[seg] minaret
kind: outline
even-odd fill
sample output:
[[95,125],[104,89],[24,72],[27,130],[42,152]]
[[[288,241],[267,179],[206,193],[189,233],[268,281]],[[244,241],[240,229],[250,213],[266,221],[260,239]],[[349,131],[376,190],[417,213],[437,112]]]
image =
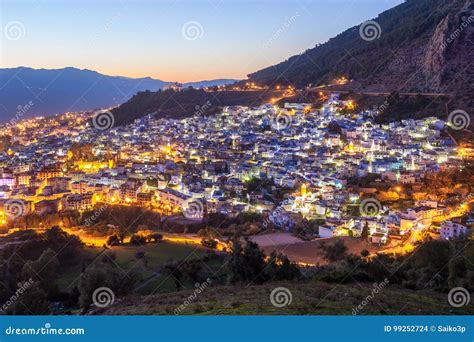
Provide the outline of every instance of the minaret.
[[306,184],[303,183],[301,186],[300,192],[301,196],[301,197],[305,198],[307,193],[307,188]]
[[256,160],[256,155],[257,157],[259,150],[257,142],[254,146],[253,154],[252,158],[253,156],[253,160]]
[[374,157],[374,150],[375,146],[374,144],[374,140],[372,140],[372,143],[370,151],[368,158],[369,162],[368,172],[372,173],[373,169],[373,168],[372,164],[375,158]]
[[371,150],[368,155],[367,158],[368,161],[371,162],[374,160],[374,152]]

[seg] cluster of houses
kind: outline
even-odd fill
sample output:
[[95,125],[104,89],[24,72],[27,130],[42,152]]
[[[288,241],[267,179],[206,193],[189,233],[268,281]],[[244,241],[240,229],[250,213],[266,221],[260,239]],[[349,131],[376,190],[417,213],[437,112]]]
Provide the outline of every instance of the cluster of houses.
[[[377,189],[366,185],[353,186],[350,181],[376,175],[377,181],[391,185],[385,194],[392,203],[403,197],[406,187],[413,193],[423,193],[423,180],[442,170],[459,167],[460,157],[452,140],[441,135],[445,123],[435,118],[376,124],[368,119],[374,114],[369,111],[353,115],[349,118],[341,113],[341,108],[353,106],[352,101],[341,101],[337,95],[332,95],[324,106],[315,110],[308,104],[286,104],[283,109],[270,104],[254,108],[235,106],[223,108],[220,114],[206,117],[198,111],[186,119],[157,119],[150,114],[127,126],[101,131],[91,128],[80,114],[76,120],[52,118],[53,124],[41,126],[33,121],[34,129],[25,129],[13,138],[16,143],[0,156],[0,207],[12,199],[23,200],[26,213],[44,214],[70,210],[82,211],[92,209],[96,202],[141,206],[167,214],[176,214],[189,201],[201,201],[206,212],[234,216],[247,211],[265,214],[277,228],[290,232],[300,218],[324,220],[315,236],[360,235],[367,226],[373,242],[384,243],[390,237],[401,236],[414,229],[426,229],[437,218],[447,215],[449,209],[437,201],[419,201],[411,208],[395,209],[381,205],[368,215],[353,213],[365,197],[373,197]],[[80,160],[72,165],[69,156],[72,145],[92,144],[95,160]],[[467,233],[468,226],[446,220],[438,230],[442,237],[448,238]],[[285,200],[277,202],[273,195],[279,188],[286,192]],[[263,180],[271,180],[270,188]]]

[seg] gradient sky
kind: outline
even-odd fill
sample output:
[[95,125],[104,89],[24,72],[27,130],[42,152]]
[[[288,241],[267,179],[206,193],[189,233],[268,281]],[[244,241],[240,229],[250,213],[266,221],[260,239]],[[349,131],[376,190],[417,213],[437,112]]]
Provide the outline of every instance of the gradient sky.
[[[0,0],[1,47],[0,56],[0,68],[23,66],[38,68],[59,68],[69,66],[91,69],[105,74],[138,77],[148,76],[169,81],[192,81],[219,78],[245,78],[248,73],[279,62],[327,40],[348,28],[375,17],[381,12],[403,2],[402,0],[204,0],[95,0],[76,1],[72,0]],[[198,22],[202,29],[197,40],[186,40],[182,33],[183,25],[191,21]]]

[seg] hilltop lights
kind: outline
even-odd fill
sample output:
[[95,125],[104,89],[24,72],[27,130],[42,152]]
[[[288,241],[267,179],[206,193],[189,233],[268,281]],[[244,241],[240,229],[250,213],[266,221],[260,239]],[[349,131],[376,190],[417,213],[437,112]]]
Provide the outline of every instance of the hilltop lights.
[[334,83],[338,85],[343,85],[347,84],[348,80],[345,76],[343,76],[339,78],[334,80]]

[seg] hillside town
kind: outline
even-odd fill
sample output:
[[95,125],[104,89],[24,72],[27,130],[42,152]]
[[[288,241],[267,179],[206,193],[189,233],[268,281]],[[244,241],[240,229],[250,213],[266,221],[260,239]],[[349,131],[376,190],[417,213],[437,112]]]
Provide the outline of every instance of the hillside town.
[[[357,104],[350,100],[341,100],[338,94],[331,94],[321,108],[313,108],[312,104],[286,103],[282,109],[273,103],[254,108],[238,106],[224,107],[218,115],[205,116],[206,109],[214,104],[209,102],[196,107],[196,111],[186,119],[156,119],[152,113],[127,126],[113,127],[113,114],[107,110],[97,113],[69,113],[54,117],[23,120],[2,128],[0,163],[0,229],[5,234],[20,228],[42,228],[25,226],[24,218],[34,214],[40,217],[62,212],[82,212],[106,205],[137,206],[164,216],[187,219],[187,223],[200,222],[213,213],[235,218],[244,213],[254,213],[262,216],[260,232],[268,229],[297,235],[308,240],[341,236],[361,237],[379,246],[410,240],[429,233],[437,239],[447,239],[469,234],[474,220],[469,204],[474,201],[471,179],[454,181],[453,174],[462,177],[464,162],[474,154],[470,148],[461,146],[449,135],[444,133],[445,122],[436,118],[377,124],[372,120],[380,109],[357,111]],[[100,120],[108,120],[105,126],[99,126]]]

